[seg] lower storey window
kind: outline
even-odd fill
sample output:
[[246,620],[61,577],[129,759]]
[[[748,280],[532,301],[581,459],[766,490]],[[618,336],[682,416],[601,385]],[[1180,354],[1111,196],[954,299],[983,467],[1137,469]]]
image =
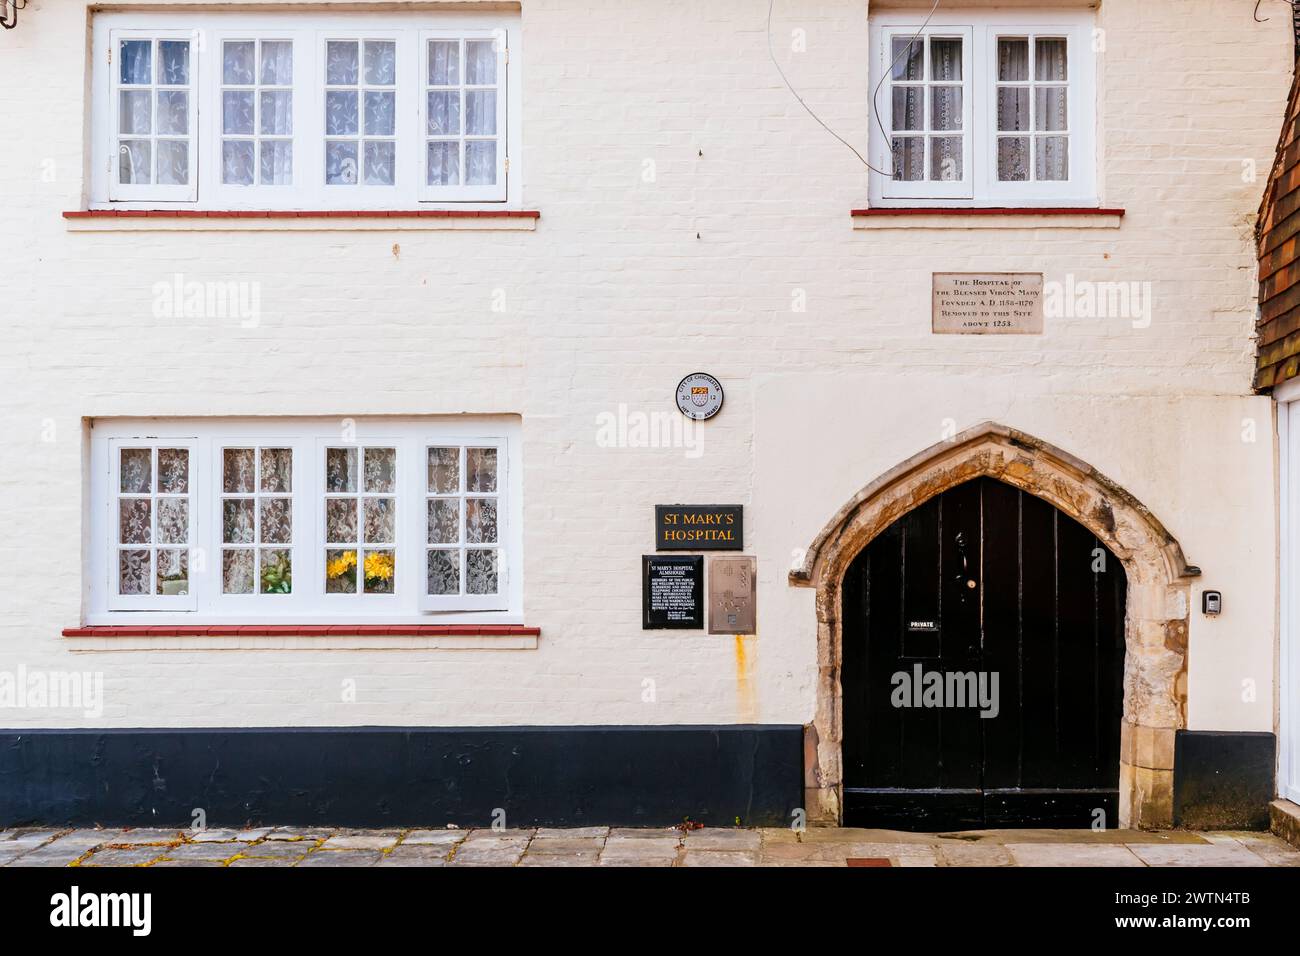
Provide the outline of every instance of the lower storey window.
[[354,619],[412,619],[431,612],[518,612],[519,585],[517,419],[325,421],[301,420],[213,423],[97,423],[92,436],[92,615],[176,615],[175,620]]

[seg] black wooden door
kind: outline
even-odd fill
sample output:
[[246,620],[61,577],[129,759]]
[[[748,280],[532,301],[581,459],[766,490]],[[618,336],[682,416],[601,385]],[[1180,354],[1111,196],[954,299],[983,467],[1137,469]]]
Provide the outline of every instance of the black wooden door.
[[842,670],[845,825],[914,830],[940,830],[987,827],[1080,827],[1117,824],[1126,577],[1121,564],[1089,531],[1042,500],[989,478],[958,485],[909,513],[876,538],[853,562],[844,580]]

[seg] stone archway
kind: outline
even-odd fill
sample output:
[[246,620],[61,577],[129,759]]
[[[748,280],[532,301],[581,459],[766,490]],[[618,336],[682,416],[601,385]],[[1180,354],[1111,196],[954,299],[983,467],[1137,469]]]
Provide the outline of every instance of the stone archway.
[[816,713],[805,740],[805,802],[811,822],[837,825],[842,808],[841,607],[841,582],[852,560],[869,542],[898,518],[949,488],[981,476],[992,477],[1043,499],[1093,532],[1123,564],[1129,581],[1125,626],[1124,713],[1121,731],[1120,827],[1158,828],[1172,826],[1174,735],[1186,721],[1186,657],[1191,580],[1201,572],[1186,562],[1180,545],[1144,505],[1094,468],[1040,439],[988,421],[919,453],[868,484],[827,523],[789,576],[790,585],[815,588],[818,623],[818,684]]

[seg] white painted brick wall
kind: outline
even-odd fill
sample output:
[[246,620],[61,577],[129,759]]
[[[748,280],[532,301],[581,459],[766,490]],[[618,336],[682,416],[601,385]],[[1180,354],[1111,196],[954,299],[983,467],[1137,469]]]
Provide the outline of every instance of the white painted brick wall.
[[[1101,62],[1102,203],[1129,210],[1120,230],[852,230],[848,210],[866,204],[867,172],[794,103],[767,59],[763,0],[524,2],[523,205],[543,213],[537,232],[69,233],[60,212],[83,207],[87,11],[83,1],[35,0],[0,41],[0,235],[4,240],[0,366],[0,665],[104,671],[108,726],[773,722],[810,720],[816,661],[812,593],[786,586],[789,559],[862,484],[937,439],[945,417],[963,427],[991,417],[1061,445],[1129,488],[1167,524],[1227,603],[1220,621],[1192,618],[1190,691],[1192,727],[1271,730],[1275,571],[1271,406],[1250,396],[1254,214],[1277,137],[1292,62],[1288,17],[1256,24],[1242,0],[1106,0],[1098,15],[1108,45]],[[525,422],[525,619],[544,630],[536,651],[202,651],[69,653],[59,629],[80,622],[86,417],[130,415],[342,415],[513,411]],[[747,539],[760,561],[760,636],[745,643],[745,677],[734,638],[640,630],[639,556],[652,549],[652,505],[674,501],[746,503]],[[1049,279],[1152,281],[1158,299],[1150,329],[1119,319],[1052,319],[1043,337],[935,337],[928,334],[931,271],[1043,271]],[[867,137],[867,19],[861,0],[779,0],[775,46],[793,81],[828,123],[855,144]],[[717,374],[727,389],[726,410],[706,428],[704,453],[597,447],[596,414],[618,408],[671,412],[674,384],[697,368]],[[189,279],[261,283],[262,325],[154,319],[151,286],[179,272]],[[0,726],[80,726],[77,714],[0,710]],[[793,28],[807,30],[807,53],[786,53]],[[1241,441],[1241,419],[1257,419],[1259,441]],[[358,702],[341,703],[340,683],[357,679]],[[657,681],[657,703],[642,703],[642,679]],[[494,289],[506,290],[507,312],[490,311]],[[1242,161],[1255,161],[1260,181],[1242,182]],[[1255,703],[1240,700],[1245,679],[1259,683]],[[793,290],[806,290],[807,312],[791,311]],[[641,181],[644,161],[656,163],[656,182]]]

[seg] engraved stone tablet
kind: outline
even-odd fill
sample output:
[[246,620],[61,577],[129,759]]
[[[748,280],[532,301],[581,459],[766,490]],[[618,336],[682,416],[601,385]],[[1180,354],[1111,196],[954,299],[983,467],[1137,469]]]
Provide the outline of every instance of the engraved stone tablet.
[[749,556],[714,556],[709,559],[708,574],[709,613],[708,634],[742,634],[751,635],[756,633],[756,558]]
[[1043,330],[1043,274],[1036,273],[934,273],[932,279],[932,332],[938,334],[1041,334]]

